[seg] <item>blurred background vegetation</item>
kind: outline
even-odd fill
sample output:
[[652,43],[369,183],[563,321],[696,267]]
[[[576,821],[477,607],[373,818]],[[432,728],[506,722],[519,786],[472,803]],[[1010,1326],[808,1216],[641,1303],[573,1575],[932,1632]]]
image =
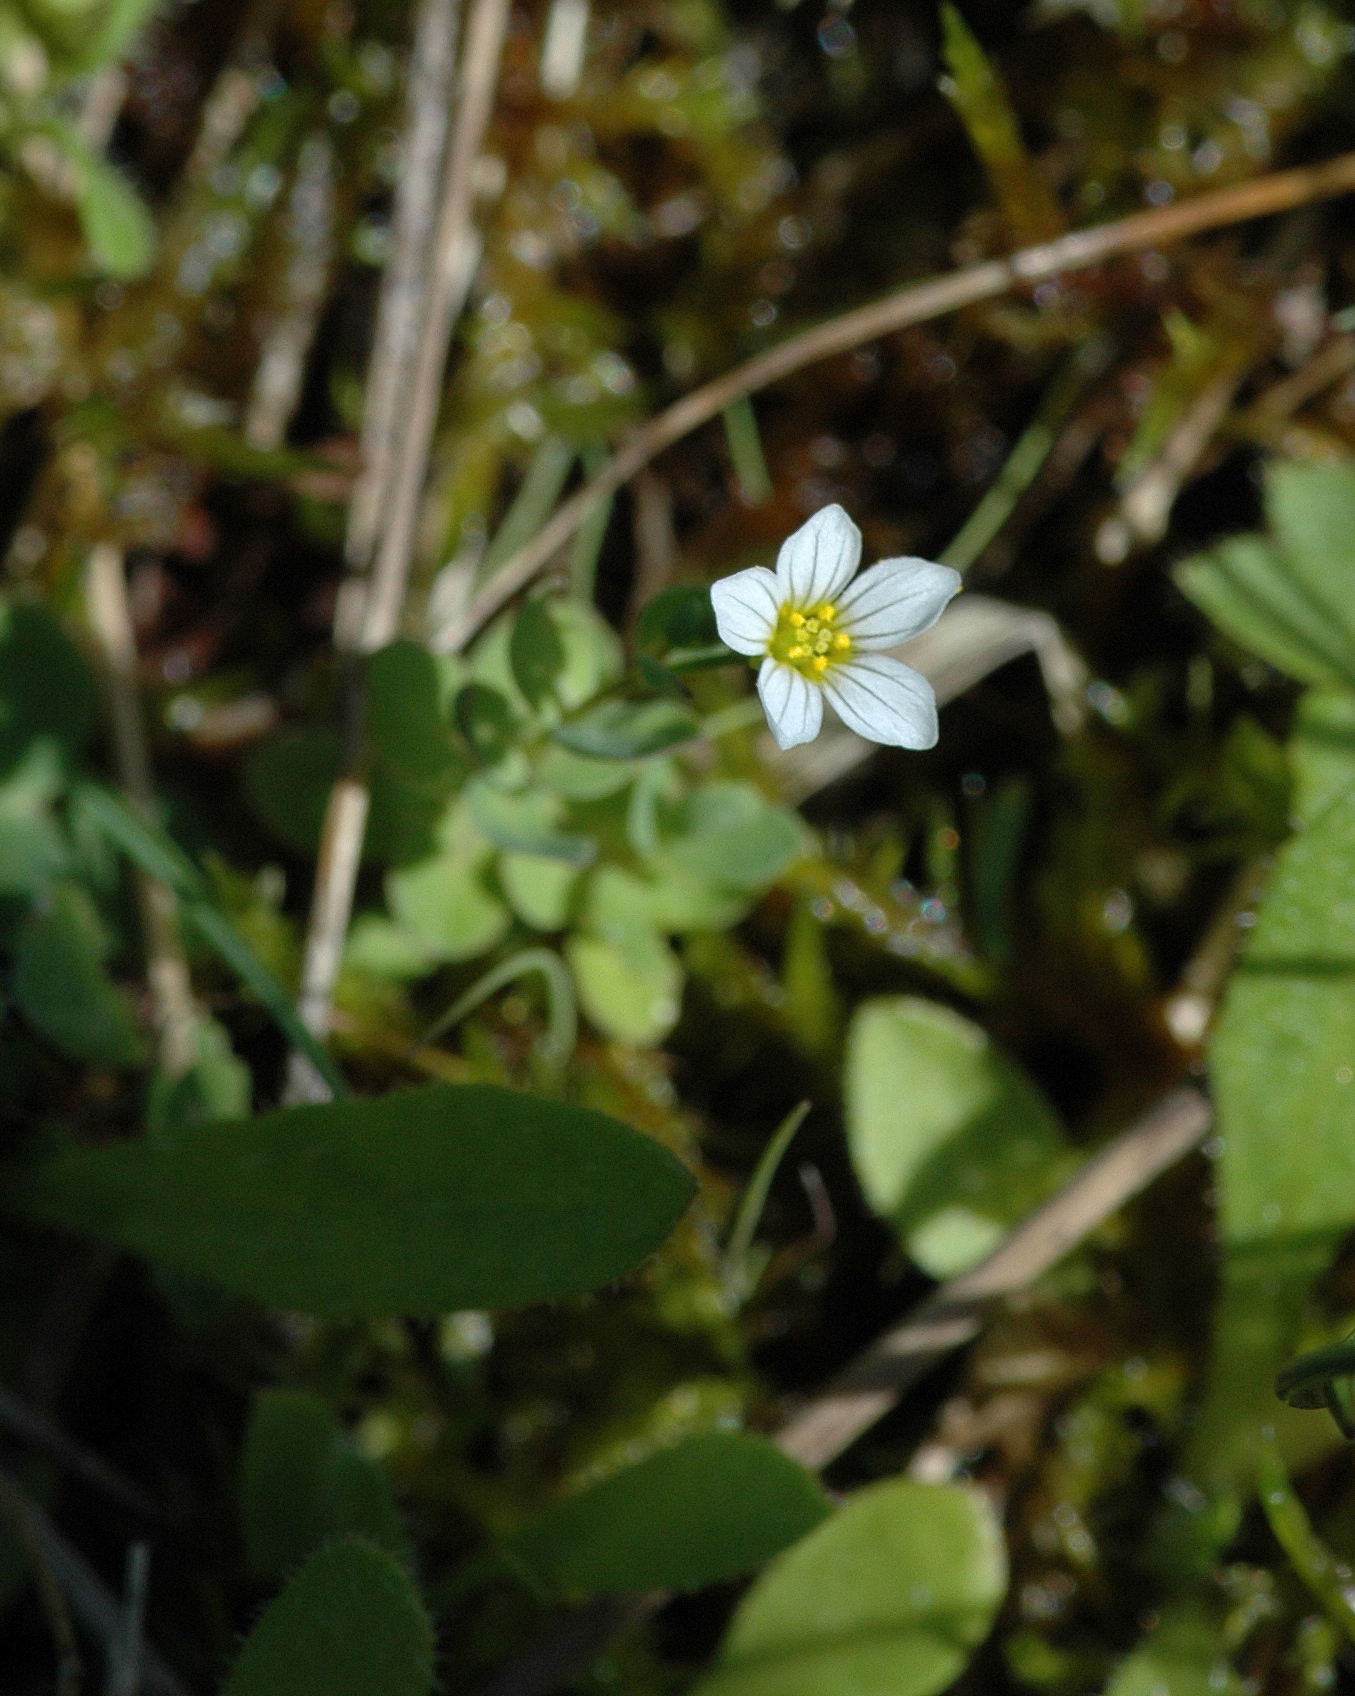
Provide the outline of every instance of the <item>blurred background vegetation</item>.
[[[215,1691],[258,1608],[313,1540],[268,1525],[267,1419],[295,1419],[358,1480],[322,1528],[361,1528],[412,1567],[436,1622],[440,1688],[472,1691],[560,1620],[559,1597],[489,1553],[541,1506],[698,1433],[774,1425],[932,1285],[981,1256],[1105,1140],[1204,1064],[1212,1006],[1278,849],[1348,787],[1354,727],[1341,631],[1322,671],[1228,605],[1220,537],[1266,532],[1335,592],[1355,578],[1355,225],[1339,199],[1046,281],[817,362],[671,447],[582,528],[551,576],[542,688],[514,613],[461,656],[439,641],[467,599],[638,423],[741,360],[899,284],[1355,146],[1355,15],[1324,0],[968,0],[963,14],[908,0],[523,0],[512,11],[473,203],[484,243],[446,370],[401,633],[366,673],[372,810],[332,1023],[332,1053],[359,1095],[426,1081],[501,1083],[568,1095],[656,1137],[698,1176],[694,1207],[640,1272],[586,1296],[518,1310],[347,1322],[276,1310],[13,1215],[0,1228],[0,1387],[136,1488],[118,1496],[0,1417],[4,1469],[119,1594],[128,1543],[152,1545],[147,1633],[192,1690]],[[331,639],[404,117],[412,11],[388,0],[6,0],[0,7],[0,705],[0,1134],[8,1158],[275,1107],[289,1053],[263,994],[188,927],[189,1053],[172,1058],[146,973],[147,903],[88,805],[89,780],[138,795],[118,711],[143,714],[157,826],[271,977],[294,991],[348,680]],[[1079,1246],[830,1469],[834,1492],[893,1476],[971,1483],[1003,1523],[1011,1579],[961,1683],[983,1691],[1298,1692],[1354,1680],[1355,1469],[1333,1426],[1272,1400],[1274,1371],[1355,1314],[1355,1261],[1337,1247],[1355,1204],[1342,1175],[1320,1228],[1249,1258],[1216,1242],[1216,1140]],[[824,742],[820,764],[774,756],[740,668],[643,677],[699,738],[558,739],[553,718],[632,677],[652,598],[759,562],[830,501],[861,524],[866,557],[950,558],[997,618],[926,755]],[[742,1592],[732,1581],[704,1586],[618,1634],[568,1688],[644,1693],[686,1689],[703,1674]],[[14,1522],[0,1530],[0,1690],[52,1688],[51,1617]],[[1323,1104],[1285,1102],[1231,1192],[1269,1224],[1271,1168],[1346,1163],[1348,1109],[1320,1149],[1302,1135]],[[1334,1588],[1256,1503],[1256,1431],[1268,1419],[1335,1566]],[[811,1101],[747,1239],[726,1253],[740,1198],[779,1123]],[[1355,867],[1344,837],[1309,905],[1320,941]],[[96,584],[124,580],[133,656],[120,670]],[[889,1689],[924,1696],[956,1675],[902,1660]],[[1299,1021],[1331,1019],[1346,1082],[1346,1012],[1308,999]],[[1230,1088],[1260,1098],[1274,1074],[1240,1058]]]

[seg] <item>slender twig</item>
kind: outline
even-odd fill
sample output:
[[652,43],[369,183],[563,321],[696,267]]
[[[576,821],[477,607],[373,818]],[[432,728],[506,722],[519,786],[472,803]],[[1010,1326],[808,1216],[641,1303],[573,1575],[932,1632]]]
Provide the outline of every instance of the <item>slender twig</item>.
[[395,461],[403,409],[418,347],[438,190],[446,144],[460,0],[423,0],[417,18],[411,53],[405,131],[391,220],[391,251],[383,274],[364,394],[360,447],[362,464],[349,498],[345,540],[346,579],[335,615],[334,641],[340,651],[356,647],[362,627],[367,573],[377,543]]
[[[977,1336],[989,1305],[1029,1286],[1105,1220],[1201,1141],[1211,1122],[1211,1108],[1199,1092],[1188,1087],[1171,1094],[1091,1159],[1062,1190],[1029,1216],[981,1264],[947,1282],[870,1347],[773,1437],[783,1451],[813,1469],[827,1466],[897,1404],[908,1389],[949,1354]],[[613,1634],[656,1610],[668,1599],[666,1591],[598,1599],[568,1618],[558,1632],[534,1645],[482,1689],[477,1696],[546,1696],[568,1684],[600,1654]]]
[[78,1696],[83,1674],[82,1662],[70,1614],[60,1586],[31,1523],[28,1500],[7,1475],[0,1470],[0,1506],[29,1565],[57,1655],[58,1670],[56,1684],[56,1696]]
[[[468,292],[479,249],[472,223],[474,170],[492,112],[510,0],[475,0],[469,20],[457,92],[457,104],[428,269],[424,304],[408,391],[400,396],[404,420],[385,503],[386,516],[355,642],[359,653],[373,652],[391,640],[398,628],[452,330]],[[299,1010],[308,1028],[320,1038],[327,1033],[334,986],[349,921],[369,807],[363,771],[362,693],[351,668],[345,703],[345,768],[331,793],[325,815],[307,935]],[[322,1099],[328,1092],[303,1056],[291,1057],[286,1097],[291,1100]]]
[[76,1442],[53,1421],[7,1389],[0,1385],[0,1430],[44,1453],[72,1476],[144,1519],[154,1521],[161,1517],[158,1510],[137,1488],[100,1457]]
[[[0,1477],[21,1503],[27,1528],[77,1622],[103,1645],[107,1654],[118,1640],[123,1621],[123,1607],[79,1551],[72,1546],[47,1513],[25,1493],[11,1475],[0,1468]],[[149,1696],[190,1696],[184,1684],[148,1641],[143,1643],[141,1668],[142,1684]]]
[[1032,283],[1134,251],[1164,245],[1195,233],[1268,215],[1355,189],[1355,154],[1346,154],[1319,165],[1282,172],[1068,235],[896,291],[798,335],[684,397],[636,433],[601,472],[562,505],[542,531],[473,598],[446,644],[452,650],[463,648],[477,630],[549,563],[599,502],[611,495],[660,453],[738,400],[817,362],[883,336]]
[[371,652],[390,641],[398,629],[413,548],[419,505],[426,477],[451,333],[470,286],[478,248],[472,225],[474,174],[492,112],[510,0],[473,0],[458,87],[458,101],[434,243],[435,262],[418,343],[411,388],[405,399],[405,424],[400,443],[399,465],[390,491],[390,510],[376,563],[364,624],[362,648]]
[[[152,775],[137,677],[137,655],[129,605],[122,549],[104,540],[90,549],[86,578],[86,604],[91,630],[99,648],[109,704],[113,741],[121,784],[130,804],[148,818],[154,807]],[[147,972],[162,1070],[171,1077],[181,1076],[193,1066],[197,1045],[197,1016],[180,934],[175,896],[163,883],[135,874],[147,955]]]
[[142,1663],[145,1646],[144,1633],[150,1557],[149,1545],[144,1542],[133,1542],[127,1552],[123,1607],[119,1634],[114,1648],[109,1654],[104,1696],[139,1696],[142,1683]]
[[1204,1138],[1212,1119],[1209,1105],[1197,1090],[1188,1088],[1176,1091],[1090,1160],[1062,1190],[1030,1215],[981,1264],[943,1284],[898,1325],[875,1342],[775,1436],[779,1448],[811,1467],[825,1467],[897,1404],[906,1390],[950,1352],[977,1336],[987,1309],[995,1300],[1029,1286],[1101,1223]]

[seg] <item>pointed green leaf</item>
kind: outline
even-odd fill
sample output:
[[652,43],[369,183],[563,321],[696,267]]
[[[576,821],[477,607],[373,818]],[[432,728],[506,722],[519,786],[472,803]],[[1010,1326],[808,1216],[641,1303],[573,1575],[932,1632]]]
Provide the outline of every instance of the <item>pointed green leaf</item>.
[[741,1432],[708,1432],[689,1436],[579,1493],[556,1500],[508,1539],[508,1551],[548,1587],[575,1594],[659,1587],[692,1588],[736,1576],[759,1565],[813,1530],[829,1513],[828,1501],[814,1477],[764,1438]]
[[1231,1242],[1306,1235],[1347,1228],[1355,1213],[1355,972],[1355,793],[1348,792],[1280,851],[1260,914],[1229,985],[1212,1052],[1214,1088],[1223,1143],[1220,1170],[1223,1232]]
[[97,154],[87,153],[80,164],[81,188],[77,202],[82,231],[96,267],[117,279],[132,280],[146,275],[153,263],[156,247],[156,227],[149,209],[121,171]]
[[155,1142],[130,1141],[75,1147],[9,1175],[3,1195],[12,1207],[55,1224],[89,1232],[260,1301],[323,1314],[427,1313],[525,1304],[595,1288],[633,1267],[661,1241],[685,1208],[693,1187],[684,1167],[654,1141],[595,1111],[488,1085],[441,1086],[284,1110],[247,1120],[189,1127]]
[[327,1403],[309,1390],[263,1390],[255,1398],[241,1460],[239,1493],[247,1559],[251,1572],[262,1578],[278,1580],[321,1545],[344,1533],[364,1536],[412,1569],[412,1554],[388,1483],[381,1469],[350,1442]]
[[125,994],[109,979],[103,964],[109,948],[99,918],[86,892],[75,884],[57,884],[48,898],[21,923],[17,934],[10,990],[15,1004],[34,1027],[66,1054],[85,1063],[124,1066],[141,1065],[148,1055],[145,1039]]
[[696,713],[680,701],[660,700],[638,703],[612,700],[603,703],[555,727],[551,734],[559,743],[574,752],[596,758],[631,759],[691,740],[700,729]]
[[886,1693],[890,1696],[934,1696],[952,1683],[989,1630],[1006,1591],[1007,1573],[1001,1529],[984,1497],[968,1488],[895,1479],[860,1490],[846,1507],[777,1559],[754,1585],[737,1609],[714,1671],[697,1685],[698,1696],[836,1696],[840,1693]]
[[510,661],[515,680],[524,697],[536,709],[550,693],[565,664],[565,649],[546,602],[539,598],[523,602],[514,623],[510,644]]
[[432,1681],[434,1637],[432,1623],[408,1574],[390,1554],[363,1540],[346,1538],[314,1553],[262,1616],[245,1642],[221,1696],[418,1696],[427,1696]]

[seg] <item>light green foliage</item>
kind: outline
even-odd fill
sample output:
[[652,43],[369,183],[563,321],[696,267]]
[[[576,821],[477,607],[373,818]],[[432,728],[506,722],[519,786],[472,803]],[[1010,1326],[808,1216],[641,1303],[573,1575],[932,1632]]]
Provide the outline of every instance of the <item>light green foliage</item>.
[[967,1488],[894,1479],[861,1489],[839,1513],[774,1562],[739,1605],[713,1672],[697,1686],[702,1696],[824,1696],[827,1692],[888,1691],[891,1696],[930,1696],[950,1685],[987,1633],[1006,1592],[1007,1568],[1000,1528],[982,1496]]
[[623,945],[584,934],[573,935],[566,944],[566,956],[578,987],[581,1006],[589,1019],[605,1033],[639,1046],[649,1046],[663,1039],[678,1021],[683,971],[667,943],[652,933],[636,929]]
[[1343,1230],[1355,1212],[1355,1003],[1350,990],[1355,971],[1355,793],[1347,793],[1281,851],[1268,894],[1230,983],[1214,1044],[1213,1071],[1224,1149],[1221,1161],[1222,1227],[1230,1242],[1300,1237]]
[[327,1403],[310,1391],[275,1389],[257,1393],[240,1462],[239,1497],[247,1562],[254,1576],[279,1581],[312,1552],[339,1535],[356,1534],[367,1538],[412,1570],[412,1554],[385,1476],[377,1465],[349,1441]]
[[101,922],[88,893],[76,883],[56,884],[20,925],[14,942],[14,965],[10,988],[15,1004],[39,1032],[72,1058],[90,1063],[118,1066],[138,1065],[147,1057],[147,1044],[126,997],[110,980],[103,966],[110,947]]
[[1228,1649],[1220,1631],[1202,1607],[1182,1602],[1167,1612],[1144,1645],[1121,1663],[1108,1687],[1106,1696],[1210,1696],[1214,1691],[1224,1696],[1235,1696],[1244,1687],[1229,1663]]
[[4,1191],[9,1204],[46,1221],[82,1229],[258,1300],[320,1313],[434,1313],[450,1309],[516,1305],[594,1288],[634,1265],[662,1240],[687,1205],[693,1186],[682,1165],[653,1141],[597,1112],[490,1086],[467,1085],[394,1092],[376,1099],[288,1109],[247,1121],[188,1127],[156,1141],[80,1146],[12,1175]]
[[1190,558],[1176,569],[1177,585],[1235,640],[1304,683],[1355,687],[1355,556],[1349,544],[1355,517],[1355,471],[1340,465],[1277,464],[1267,480],[1267,508],[1274,540],[1252,535],[1231,538],[1208,553]]
[[389,873],[386,884],[387,899],[393,914],[406,933],[416,939],[430,960],[457,961],[475,958],[504,938],[510,923],[509,912],[490,890],[485,879],[490,856],[487,845],[483,850],[438,856]]
[[49,738],[42,738],[30,743],[25,755],[0,783],[0,894],[35,896],[70,867],[71,852],[52,812],[63,785],[57,744]]
[[93,265],[115,279],[130,280],[144,276],[153,263],[157,233],[151,213],[122,172],[97,155],[86,153],[74,161],[81,181],[78,208],[82,228]]
[[1305,826],[1313,823],[1355,783],[1355,692],[1339,687],[1315,687],[1305,691],[1297,706],[1288,752],[1294,781],[1293,810],[1298,821]]
[[741,1575],[811,1532],[829,1513],[828,1501],[813,1477],[764,1438],[737,1432],[709,1432],[688,1437],[578,1493],[552,1503],[508,1538],[507,1551],[543,1584],[567,1594],[659,1587],[692,1588]]
[[691,709],[680,703],[661,699],[640,703],[605,701],[581,716],[561,722],[553,732],[556,740],[571,751],[596,758],[628,759],[651,754],[690,740],[697,733],[698,721]]
[[434,1636],[432,1623],[408,1574],[390,1554],[363,1540],[354,1538],[333,1543],[312,1555],[261,1617],[246,1641],[222,1691],[222,1696],[395,1696],[426,1696],[432,1681]]
[[854,1167],[870,1206],[889,1219],[916,1260],[933,1276],[945,1277],[981,1259],[1007,1230],[1068,1174],[1071,1157],[1054,1111],[1026,1077],[994,1047],[982,1029],[940,1005],[909,996],[863,1002],[850,1022],[844,1078],[848,1139]]
[[550,694],[565,665],[565,649],[546,602],[540,599],[530,599],[524,603],[514,624],[510,644],[510,661],[516,683],[533,710],[537,710]]
[[234,1054],[228,1034],[217,1021],[201,1014],[195,1024],[196,1057],[191,1067],[182,1075],[174,1078],[159,1070],[152,1077],[146,1105],[146,1129],[148,1136],[179,1126],[247,1116],[251,1107],[252,1081],[249,1067]]

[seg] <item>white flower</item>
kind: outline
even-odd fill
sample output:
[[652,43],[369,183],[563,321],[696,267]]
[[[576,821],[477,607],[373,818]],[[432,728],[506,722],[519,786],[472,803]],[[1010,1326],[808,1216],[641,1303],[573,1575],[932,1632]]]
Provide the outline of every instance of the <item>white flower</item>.
[[816,513],[781,545],[776,570],[756,566],[714,583],[710,594],[721,639],[738,654],[762,658],[757,686],[774,738],[783,750],[815,739],[821,727],[824,695],[847,726],[870,741],[918,750],[933,747],[938,739],[937,707],[931,684],[917,671],[883,652],[930,628],[961,585],[955,570],[918,558],[885,559],[855,577],[861,553],[861,532],[841,507],[832,504]]

